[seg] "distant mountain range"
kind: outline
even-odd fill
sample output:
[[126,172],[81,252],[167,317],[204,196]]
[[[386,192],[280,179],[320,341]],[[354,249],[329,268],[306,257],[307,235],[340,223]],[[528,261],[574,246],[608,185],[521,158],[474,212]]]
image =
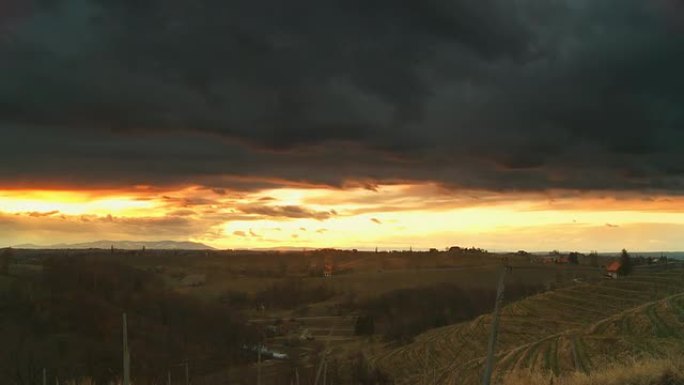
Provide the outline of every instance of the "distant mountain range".
[[70,244],[39,245],[31,244],[25,244],[13,246],[14,248],[33,249],[108,249],[113,246],[116,249],[142,249],[144,247],[151,250],[204,250],[215,249],[211,247],[201,243],[185,241],[180,242],[176,241],[117,241],[102,240],[100,241],[90,242]]

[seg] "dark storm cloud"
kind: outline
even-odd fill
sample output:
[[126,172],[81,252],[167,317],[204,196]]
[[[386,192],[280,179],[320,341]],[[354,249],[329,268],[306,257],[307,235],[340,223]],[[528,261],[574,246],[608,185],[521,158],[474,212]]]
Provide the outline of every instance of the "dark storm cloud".
[[306,1],[53,0],[33,2],[33,6],[1,19],[0,60],[0,131],[4,144],[0,166],[0,183],[5,186],[39,184],[202,184],[220,191],[225,187],[249,189],[286,183],[343,185],[350,179],[372,186],[379,181],[435,180],[454,187],[529,190],[550,188],[682,191],[684,171],[684,41],[682,8],[670,1],[615,0],[595,1],[424,0],[399,3],[390,0]]
[[52,216],[60,213],[58,212],[60,211],[54,210],[46,212],[30,212],[26,215],[33,217],[43,217]]
[[40,234],[59,233],[61,237],[65,234],[115,234],[140,237],[171,236],[175,238],[188,235],[195,236],[201,235],[206,231],[207,227],[187,219],[178,217],[126,218],[109,216],[101,217],[94,216],[40,215],[36,216],[29,213],[23,215],[0,213],[0,228],[7,239],[12,239],[14,235],[33,232]]
[[298,206],[272,206],[248,205],[237,208],[242,212],[246,214],[256,214],[265,217],[288,218],[310,218],[320,220],[324,220],[330,218],[333,214],[327,211],[314,211]]

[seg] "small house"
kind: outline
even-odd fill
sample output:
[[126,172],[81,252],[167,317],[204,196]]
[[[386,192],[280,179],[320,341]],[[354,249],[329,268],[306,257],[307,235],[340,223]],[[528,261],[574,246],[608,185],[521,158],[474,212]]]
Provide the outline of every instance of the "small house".
[[548,256],[541,258],[542,263],[546,264],[550,264],[555,262],[555,259],[552,257]]
[[619,272],[623,264],[619,261],[612,261],[606,268],[605,272],[605,276],[613,279],[617,279],[619,275]]
[[334,266],[332,262],[333,261],[328,260],[324,262],[323,276],[327,278],[334,276],[333,275]]

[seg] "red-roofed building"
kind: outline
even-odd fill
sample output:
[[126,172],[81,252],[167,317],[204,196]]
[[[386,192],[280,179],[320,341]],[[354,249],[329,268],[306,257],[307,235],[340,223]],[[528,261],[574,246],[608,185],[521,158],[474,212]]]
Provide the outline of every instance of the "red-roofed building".
[[569,257],[567,256],[561,256],[557,258],[556,261],[557,264],[568,264],[569,262]]
[[606,271],[605,275],[610,278],[617,279],[619,275],[619,272],[623,264],[619,261],[613,261],[606,267]]

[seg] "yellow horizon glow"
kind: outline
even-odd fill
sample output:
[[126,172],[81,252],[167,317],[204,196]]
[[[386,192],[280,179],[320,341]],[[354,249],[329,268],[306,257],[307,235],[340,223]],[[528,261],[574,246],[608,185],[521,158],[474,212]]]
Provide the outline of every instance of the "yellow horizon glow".
[[158,240],[163,239],[198,241],[219,248],[305,247],[380,248],[416,248],[443,247],[454,244],[495,249],[522,249],[569,248],[585,250],[613,249],[621,243],[633,248],[667,250],[684,249],[678,235],[684,228],[684,199],[676,196],[657,196],[653,197],[567,192],[525,193],[497,193],[477,191],[448,191],[429,183],[378,186],[377,190],[287,187],[231,194],[219,194],[198,186],[184,187],[162,193],[146,191],[118,191],[20,190],[0,191],[0,214],[13,221],[0,241],[9,245],[30,242],[58,243],[64,241],[90,241],[102,239]]
[[29,191],[0,191],[0,211],[11,214],[26,213],[46,213],[55,212],[66,215],[113,215],[125,217],[133,217],[152,213],[154,209],[159,206],[157,202],[137,199],[133,196],[128,195],[94,196],[88,192],[70,191],[57,191],[31,190]]

